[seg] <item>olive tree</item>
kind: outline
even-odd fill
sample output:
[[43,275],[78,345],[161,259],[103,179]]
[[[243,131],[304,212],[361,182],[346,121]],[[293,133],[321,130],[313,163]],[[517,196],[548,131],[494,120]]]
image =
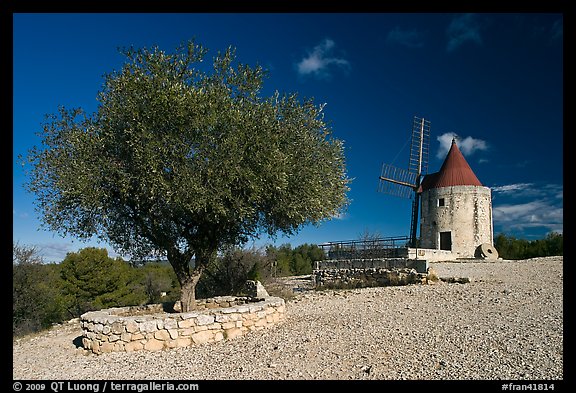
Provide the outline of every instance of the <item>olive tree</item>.
[[181,287],[182,311],[190,310],[195,304],[195,287],[205,268],[223,247],[242,244],[262,234],[295,234],[304,224],[316,225],[341,213],[348,203],[347,195],[349,180],[346,175],[343,142],[335,138],[323,115],[323,105],[315,105],[312,99],[300,100],[296,93],[274,93],[268,97],[262,97],[262,88],[267,72],[260,67],[239,63],[232,47],[215,55],[210,65],[203,63],[208,50],[192,40],[182,44],[171,54],[156,47],[120,50],[126,59],[121,69],[105,75],[103,87],[97,94],[98,109],[90,115],[80,108],[61,108],[54,114],[48,115],[40,133],[42,144],[31,149],[24,160],[29,178],[25,188],[36,194],[37,208],[44,226],[59,233],[85,239],[95,236],[111,245],[117,252],[135,259],[164,255],[173,267]]

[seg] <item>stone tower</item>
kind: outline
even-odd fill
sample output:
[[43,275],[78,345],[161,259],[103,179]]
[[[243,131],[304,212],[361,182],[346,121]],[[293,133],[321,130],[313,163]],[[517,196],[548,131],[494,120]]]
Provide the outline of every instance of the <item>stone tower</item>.
[[420,248],[451,251],[455,258],[489,257],[491,255],[478,255],[489,253],[497,258],[497,253],[493,246],[493,228],[491,194],[490,188],[483,186],[475,175],[453,139],[451,147],[439,172],[433,173],[425,176],[421,185],[421,209]]

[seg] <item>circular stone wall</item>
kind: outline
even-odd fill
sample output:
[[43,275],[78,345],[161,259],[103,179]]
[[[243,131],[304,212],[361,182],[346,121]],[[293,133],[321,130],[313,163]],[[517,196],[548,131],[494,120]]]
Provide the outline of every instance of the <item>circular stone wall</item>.
[[171,348],[184,347],[234,338],[245,334],[250,331],[264,329],[285,319],[285,303],[282,298],[274,297],[259,298],[224,296],[208,299],[197,300],[197,310],[184,313],[167,312],[162,304],[114,308],[84,313],[81,317],[81,325],[83,332],[83,347],[97,354],[116,351],[124,351],[128,352],[140,350],[154,351]]

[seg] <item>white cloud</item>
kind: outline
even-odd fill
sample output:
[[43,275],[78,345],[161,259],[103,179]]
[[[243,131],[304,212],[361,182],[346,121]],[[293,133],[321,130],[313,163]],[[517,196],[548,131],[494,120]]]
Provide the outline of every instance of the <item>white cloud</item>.
[[[563,232],[563,199],[562,190],[563,186],[556,184],[549,184],[536,186],[532,183],[517,183],[513,184],[493,187],[494,193],[503,197],[523,198],[522,203],[494,203],[495,198],[493,198],[493,218],[495,227],[499,227],[505,232],[518,231],[522,231],[529,228],[545,228],[550,232]],[[534,198],[538,199],[528,200],[525,198]]]
[[55,242],[53,243],[44,243],[38,244],[39,252],[40,254],[46,262],[55,262],[59,263],[65,259],[67,253],[72,251],[73,244],[68,242],[63,242],[59,243]]
[[351,64],[344,58],[335,57],[333,53],[335,46],[335,42],[330,39],[325,39],[310,52],[309,51],[308,56],[303,58],[297,65],[297,70],[300,75],[307,75],[311,74],[318,77],[329,77],[330,73],[329,70],[333,68],[349,69]]
[[548,200],[559,199],[563,199],[563,185],[554,184],[536,185],[532,183],[516,183],[512,184],[491,187],[493,194],[493,199],[498,198],[501,196],[519,198],[545,198]]
[[553,206],[542,200],[538,200],[521,204],[513,205],[501,205],[493,208],[493,217],[496,225],[501,226],[505,231],[514,230],[523,230],[528,228],[541,227],[547,228],[551,231],[561,231],[563,227],[563,207]]
[[453,138],[456,138],[456,142],[459,149],[463,155],[468,156],[480,150],[487,150],[488,146],[484,140],[478,139],[468,136],[464,138],[460,138],[454,133],[445,133],[437,137],[437,139],[440,143],[440,146],[437,152],[437,158],[444,159],[451,146]]
[[13,217],[21,218],[23,219],[27,219],[29,216],[30,215],[26,212],[22,212],[18,211],[17,213],[16,209],[13,209]]
[[493,192],[498,192],[507,194],[508,193],[515,193],[522,190],[529,189],[532,185],[532,183],[515,183],[517,184],[512,184],[500,186],[496,186],[491,188]]
[[397,26],[387,34],[387,43],[397,44],[413,48],[418,48],[423,46],[423,34],[415,29],[411,30],[402,30]]
[[64,242],[41,243],[37,245],[39,252],[45,262],[52,263],[59,263],[63,261],[68,253],[77,252],[84,248],[91,247],[102,248],[106,249],[110,258],[115,258],[120,256],[107,245],[95,243],[85,243],[81,242],[80,245],[71,242],[63,241]]
[[449,52],[453,51],[468,41],[478,44],[482,44],[482,39],[480,33],[480,27],[475,14],[465,14],[454,17],[447,29],[446,33],[448,37],[447,50]]

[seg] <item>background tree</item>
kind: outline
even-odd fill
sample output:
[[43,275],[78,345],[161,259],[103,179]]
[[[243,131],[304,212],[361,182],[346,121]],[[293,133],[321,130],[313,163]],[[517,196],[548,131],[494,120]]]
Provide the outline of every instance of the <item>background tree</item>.
[[50,326],[54,323],[60,322],[68,316],[66,311],[67,307],[65,299],[60,293],[62,281],[59,276],[59,264],[44,264],[37,248],[33,246],[27,246],[13,243],[13,275],[12,279],[13,295],[13,335],[21,335],[40,330]]
[[246,288],[246,280],[264,280],[268,278],[270,274],[270,262],[265,253],[260,250],[255,248],[249,249],[243,249],[239,247],[230,247],[223,251],[222,256],[214,260],[207,268],[203,276],[198,283],[197,292],[204,297],[209,297],[225,295],[240,295],[244,293]]
[[76,253],[68,253],[61,265],[61,276],[64,281],[63,292],[69,299],[71,305],[70,314],[76,317],[87,311],[112,307],[117,307],[136,304],[134,300],[141,298],[133,289],[137,284],[133,278],[130,265],[119,258],[115,259],[109,257],[107,250],[102,248],[89,247],[83,249]]
[[289,242],[278,247],[270,246],[266,247],[266,254],[268,259],[273,265],[274,269],[270,269],[274,276],[304,275],[312,273],[314,262],[325,259],[324,251],[318,245],[305,243],[293,249]]
[[81,110],[60,108],[59,113],[49,116],[40,134],[43,146],[32,148],[26,158],[31,168],[27,189],[36,194],[42,222],[51,230],[85,239],[95,235],[108,243],[119,253],[137,259],[159,254],[167,257],[179,281],[183,312],[195,306],[195,287],[203,272],[219,250],[227,246],[243,244],[252,237],[265,233],[273,236],[278,232],[293,234],[304,224],[315,224],[340,214],[347,203],[348,182],[342,142],[334,138],[323,118],[323,106],[316,106],[310,98],[301,103],[296,94],[275,94],[265,98],[259,96],[266,72],[261,68],[236,63],[234,48],[214,56],[211,69],[200,64],[208,51],[191,40],[169,54],[157,48],[123,50],[127,60],[121,70],[106,75],[103,89],[98,95],[98,110],[90,116]]
[[[139,287],[143,289],[147,303],[151,304],[156,303],[174,301],[178,299],[179,297],[178,283],[173,270],[170,265],[165,263],[153,262],[149,262],[141,266],[135,267]],[[163,292],[167,295],[162,296]]]
[[529,240],[525,239],[517,239],[512,236],[507,236],[501,233],[496,236],[494,244],[501,258],[506,259],[525,259],[537,257],[552,256],[556,256],[563,255],[563,234],[552,232],[547,235],[544,239]]

